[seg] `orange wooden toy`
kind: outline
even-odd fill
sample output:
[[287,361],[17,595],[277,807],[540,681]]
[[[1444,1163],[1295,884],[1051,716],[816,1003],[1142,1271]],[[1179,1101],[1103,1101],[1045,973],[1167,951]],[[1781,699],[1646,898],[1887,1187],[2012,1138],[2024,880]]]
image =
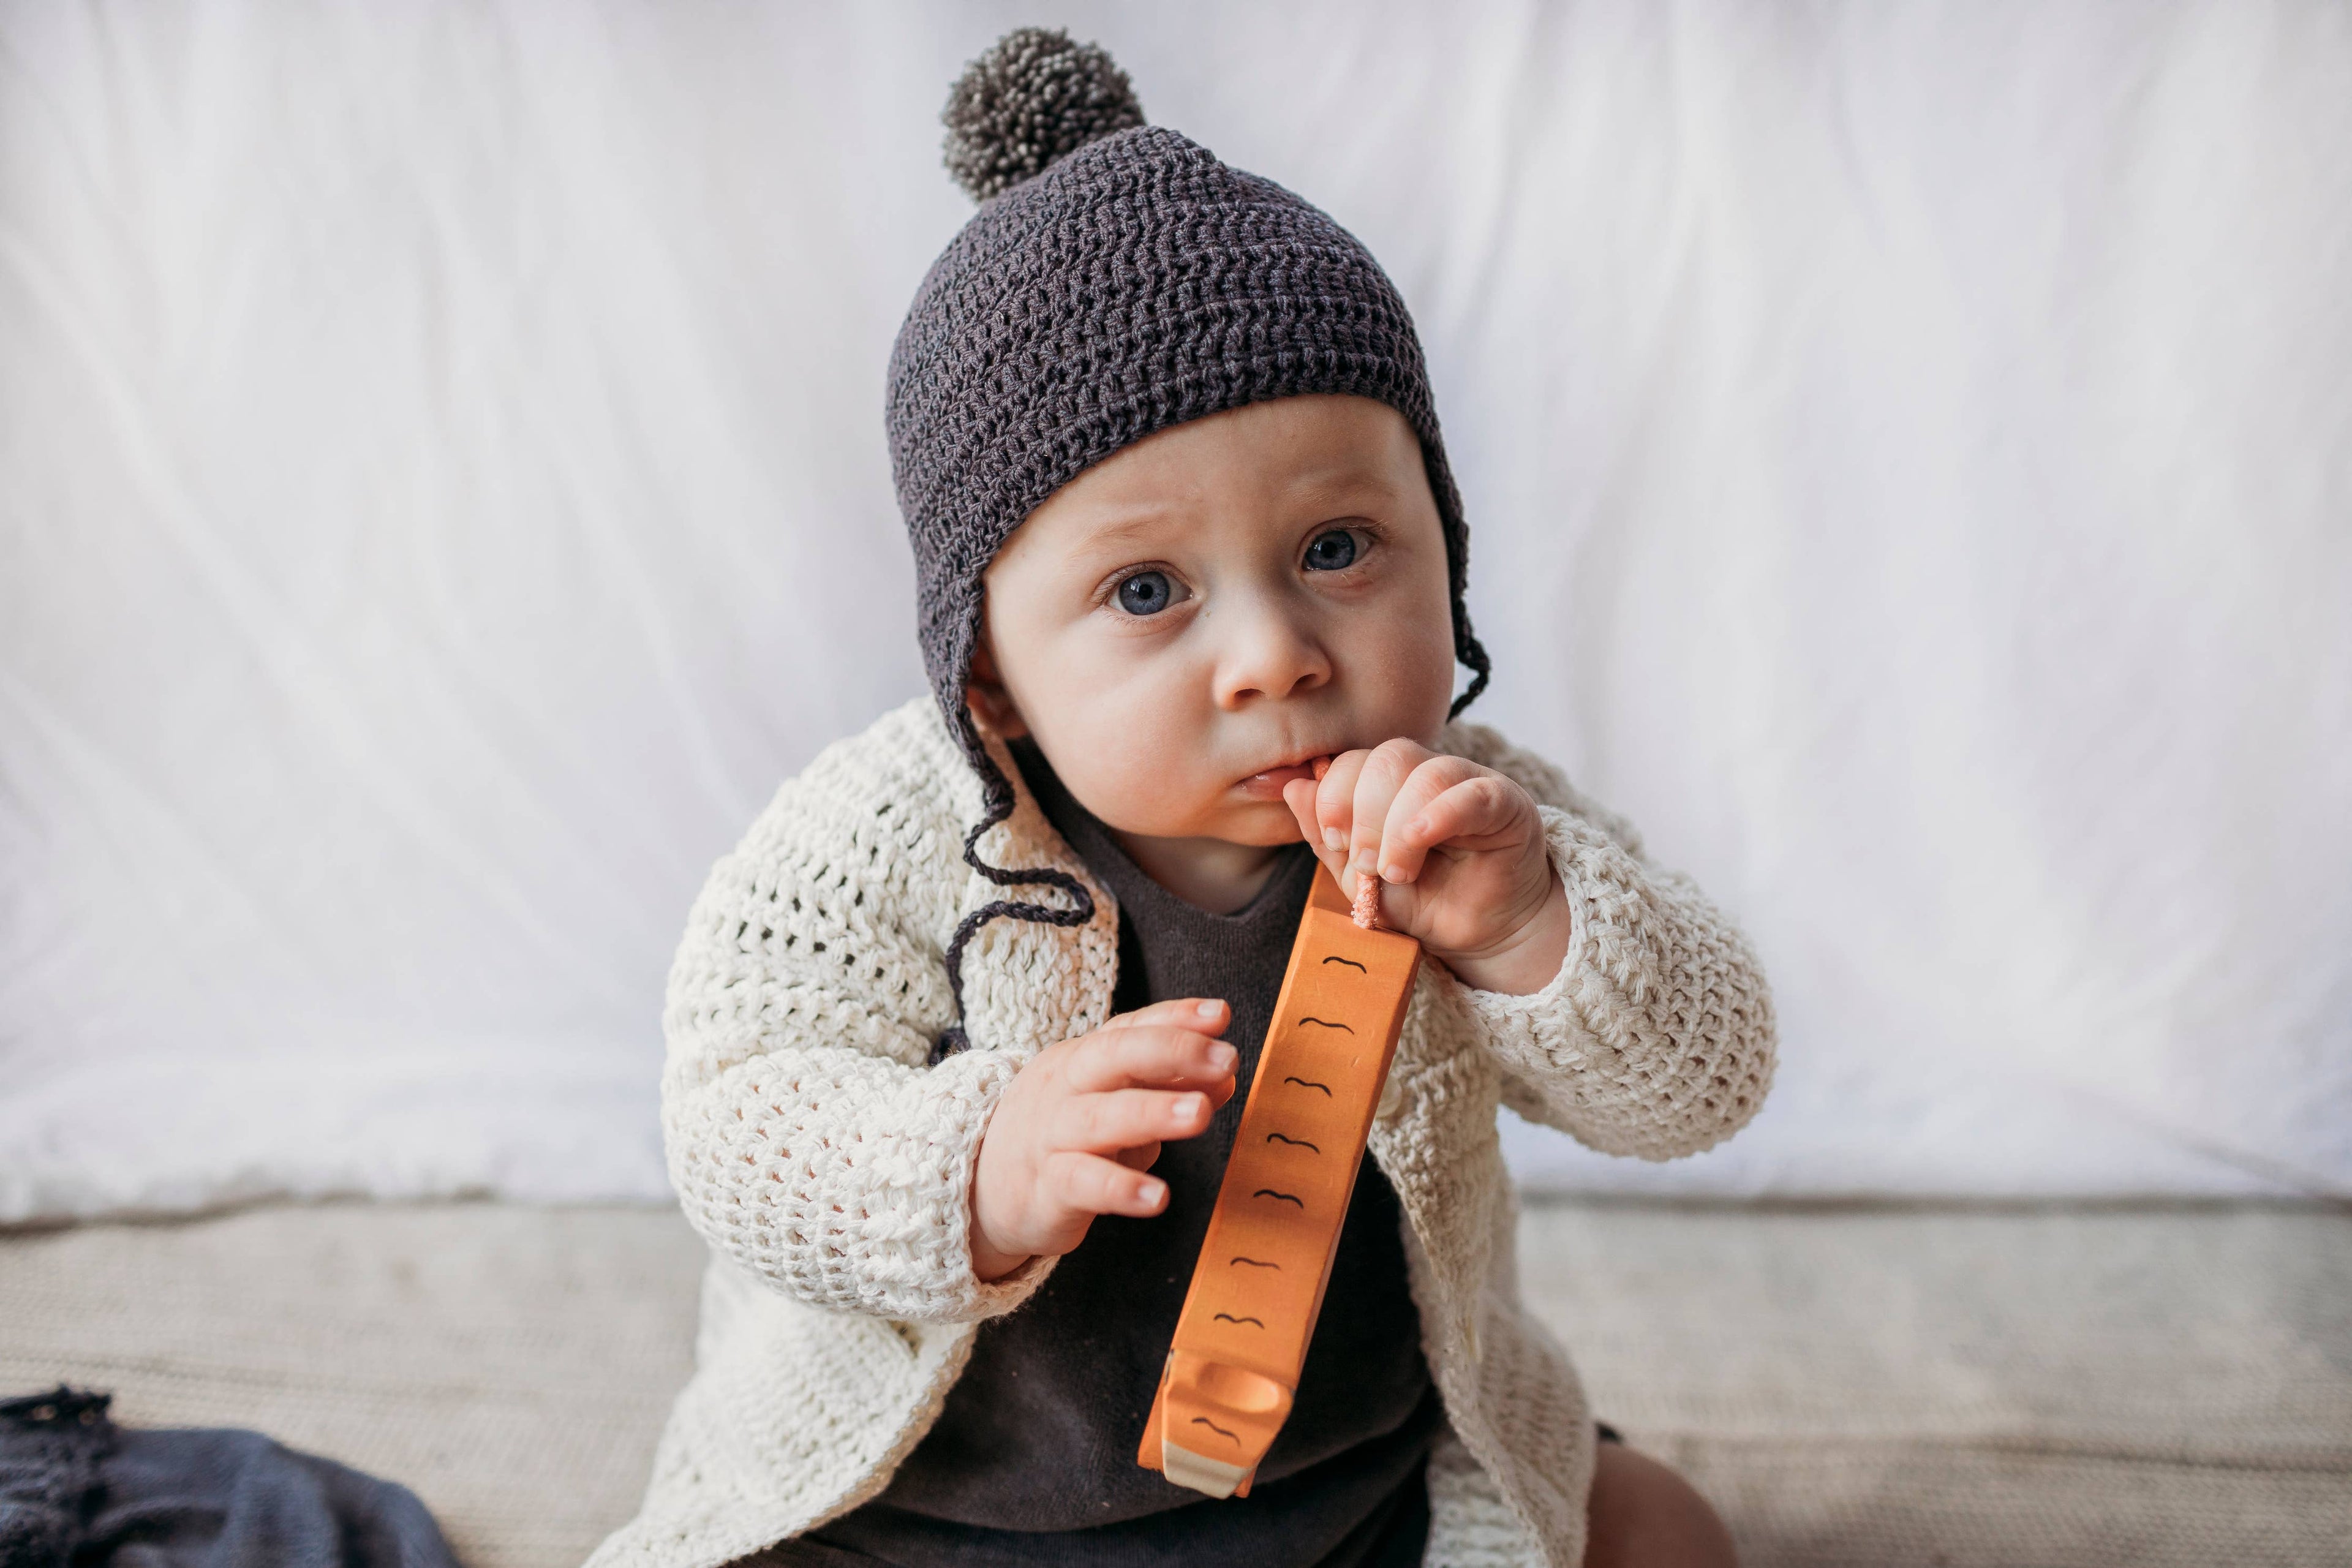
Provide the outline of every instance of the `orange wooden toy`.
[[1211,1497],[1246,1496],[1254,1475],[1290,1410],[1372,1120],[1394,1052],[1421,952],[1412,937],[1361,926],[1328,871],[1318,871],[1138,1457],[1140,1463]]

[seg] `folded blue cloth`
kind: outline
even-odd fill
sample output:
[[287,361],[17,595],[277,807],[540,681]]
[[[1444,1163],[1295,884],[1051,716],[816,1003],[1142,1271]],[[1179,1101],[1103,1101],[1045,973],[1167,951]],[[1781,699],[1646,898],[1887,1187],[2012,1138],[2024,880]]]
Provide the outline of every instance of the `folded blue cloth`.
[[325,1459],[289,1449],[258,1433],[230,1429],[125,1430],[107,1418],[110,1395],[60,1388],[49,1393],[0,1402],[0,1568],[458,1568],[436,1521],[410,1490]]

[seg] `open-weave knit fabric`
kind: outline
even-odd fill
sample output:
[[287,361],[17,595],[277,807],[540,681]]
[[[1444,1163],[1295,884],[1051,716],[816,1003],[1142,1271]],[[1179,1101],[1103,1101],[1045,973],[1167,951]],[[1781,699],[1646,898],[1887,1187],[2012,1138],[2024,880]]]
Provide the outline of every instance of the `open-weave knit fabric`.
[[[663,1101],[670,1168],[685,1215],[713,1246],[695,1375],[672,1412],[642,1512],[599,1550],[595,1568],[716,1568],[867,1500],[928,1429],[968,1357],[975,1321],[1018,1307],[1054,1266],[1042,1258],[993,1283],[973,1275],[968,1225],[972,1167],[995,1099],[1035,1051],[1106,1022],[1116,980],[1118,910],[1024,793],[982,846],[992,862],[1085,879],[1095,912],[1071,928],[1001,921],[972,944],[962,1013],[973,1048],[927,1067],[932,1043],[955,1016],[938,955],[962,917],[996,889],[961,863],[961,831],[980,790],[934,705],[922,700],[828,751],[783,789],[705,886],[671,973]],[[1630,829],[1575,793],[1556,770],[1476,726],[1454,724],[1443,745],[1517,780],[1538,799],[1575,926],[1562,970],[1542,992],[1512,997],[1466,989],[1436,963],[1423,966],[1368,1150],[1397,1193],[1423,1343],[1451,1429],[1431,1462],[1431,1562],[1574,1564],[1581,1559],[1594,1436],[1583,1395],[1562,1352],[1521,1308],[1513,1244],[1516,1205],[1495,1128],[1502,1102],[1601,1149],[1662,1160],[1708,1147],[1747,1121],[1762,1100],[1774,1061],[1774,1023],[1765,985],[1745,941],[1687,880],[1648,866]]]

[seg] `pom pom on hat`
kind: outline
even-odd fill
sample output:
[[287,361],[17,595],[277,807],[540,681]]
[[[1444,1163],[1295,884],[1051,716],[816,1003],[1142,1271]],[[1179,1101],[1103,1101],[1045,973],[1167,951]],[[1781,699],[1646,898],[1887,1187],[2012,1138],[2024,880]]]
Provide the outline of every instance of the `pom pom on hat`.
[[947,128],[944,151],[947,169],[973,199],[983,201],[1037,174],[1056,160],[1097,139],[1146,123],[1129,79],[1099,46],[1075,43],[1065,31],[1026,27],[1013,31],[968,66],[952,89],[940,119]]

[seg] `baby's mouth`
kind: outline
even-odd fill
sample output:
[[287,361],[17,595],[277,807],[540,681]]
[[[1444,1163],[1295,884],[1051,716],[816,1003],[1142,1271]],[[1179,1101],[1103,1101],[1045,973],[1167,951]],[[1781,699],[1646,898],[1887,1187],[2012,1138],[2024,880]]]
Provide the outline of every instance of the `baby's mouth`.
[[1318,780],[1331,760],[1328,754],[1266,770],[1249,776],[1237,786],[1241,793],[1253,799],[1282,801],[1285,787],[1291,782]]

